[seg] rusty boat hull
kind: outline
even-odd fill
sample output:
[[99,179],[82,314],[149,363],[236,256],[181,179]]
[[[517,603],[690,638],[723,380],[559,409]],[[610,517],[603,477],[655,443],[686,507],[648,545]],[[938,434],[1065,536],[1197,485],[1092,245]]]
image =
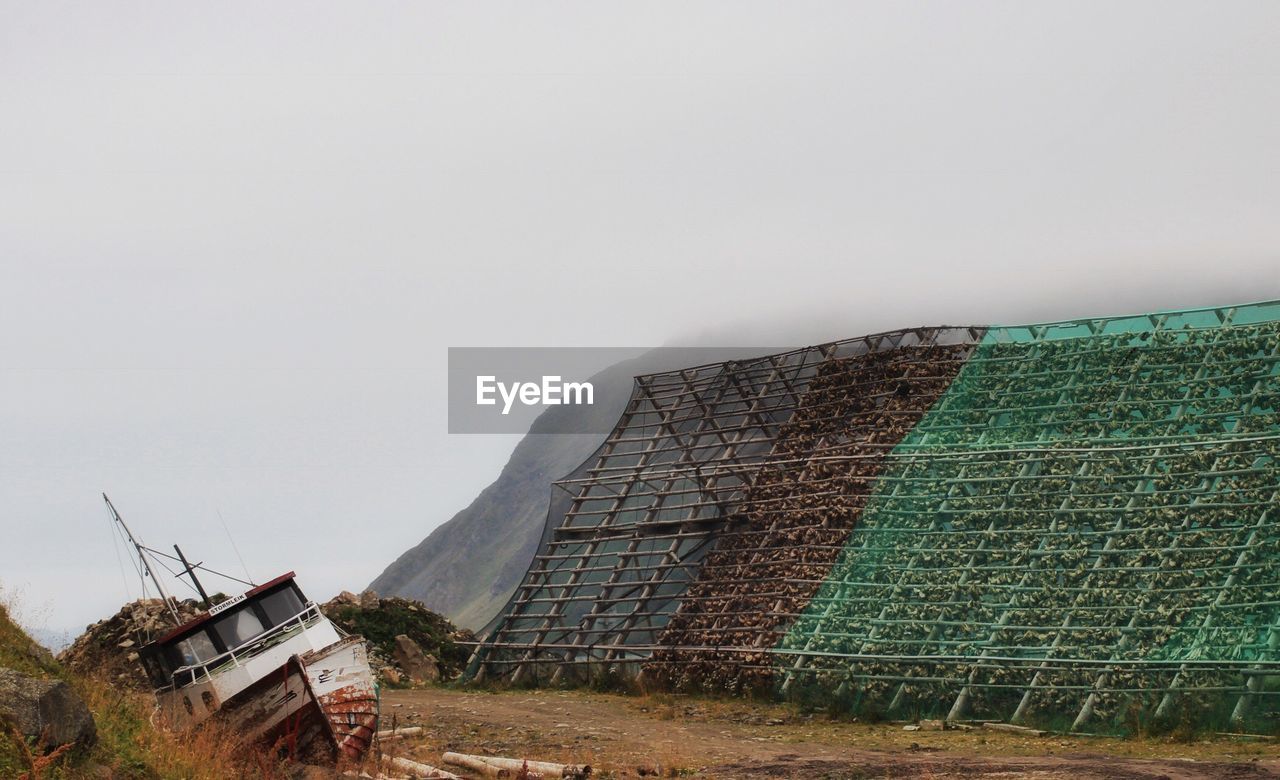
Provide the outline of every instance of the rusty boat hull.
[[267,675],[225,702],[213,719],[253,740],[269,745],[293,757],[358,761],[373,743],[378,723],[378,695],[368,660],[367,647],[362,637],[349,636],[321,649],[291,657],[275,672]]
[[378,728],[379,708],[378,694],[369,664],[367,645],[361,637],[347,637],[335,645],[301,656],[299,662],[306,673],[307,681],[318,708],[325,721],[327,733],[340,757],[358,759],[372,746]]

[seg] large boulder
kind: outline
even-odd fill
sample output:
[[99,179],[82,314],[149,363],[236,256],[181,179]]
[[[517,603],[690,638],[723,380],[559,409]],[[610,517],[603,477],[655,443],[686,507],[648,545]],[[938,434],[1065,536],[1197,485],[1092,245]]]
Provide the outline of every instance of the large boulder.
[[418,643],[406,635],[401,634],[395,637],[394,657],[398,665],[414,683],[435,682],[439,680],[441,676],[438,662],[434,657],[424,653]]
[[343,590],[325,606],[360,606],[360,598],[349,591]]
[[65,681],[34,678],[6,668],[0,668],[0,717],[7,718],[27,737],[39,740],[48,748],[74,743],[91,746],[96,740],[96,725],[87,706]]

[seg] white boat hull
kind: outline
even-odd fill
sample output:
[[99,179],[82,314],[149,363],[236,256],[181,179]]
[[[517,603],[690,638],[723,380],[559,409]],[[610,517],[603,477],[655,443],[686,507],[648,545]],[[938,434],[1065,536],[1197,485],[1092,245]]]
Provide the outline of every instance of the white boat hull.
[[[323,648],[291,656],[277,668],[223,702],[216,702],[212,708],[204,706],[210,692],[217,689],[217,678],[165,693],[173,710],[172,700],[180,697],[184,702],[180,710],[188,724],[212,719],[252,740],[266,743],[295,756],[309,755],[316,751],[328,751],[335,757],[358,759],[369,747],[377,730],[378,700],[364,640],[354,636],[341,639]],[[185,705],[193,696],[200,698],[205,712],[197,720]]]

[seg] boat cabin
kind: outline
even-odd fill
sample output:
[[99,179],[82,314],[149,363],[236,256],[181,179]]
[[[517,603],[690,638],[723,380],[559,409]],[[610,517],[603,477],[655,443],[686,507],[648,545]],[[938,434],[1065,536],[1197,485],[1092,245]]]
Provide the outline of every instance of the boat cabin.
[[140,653],[141,661],[154,688],[181,687],[192,682],[199,673],[207,670],[223,657],[254,645],[267,645],[273,638],[282,636],[294,626],[302,627],[309,612],[318,610],[310,604],[294,581],[295,573],[290,572],[216,605],[204,614],[148,644]]

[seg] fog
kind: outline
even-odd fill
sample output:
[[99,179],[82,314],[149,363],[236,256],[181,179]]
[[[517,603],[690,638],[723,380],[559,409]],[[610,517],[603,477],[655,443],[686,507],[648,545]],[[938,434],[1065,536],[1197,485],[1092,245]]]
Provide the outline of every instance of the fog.
[[918,324],[1009,323],[1280,298],[1280,5],[1273,3],[698,3],[0,3],[0,582],[29,626],[74,633],[138,593],[137,577],[122,574],[101,491],[153,547],[176,543],[209,565],[242,574],[228,531],[258,581],[293,568],[313,598],[361,587],[497,476],[515,437],[446,434],[446,347],[802,343]]

